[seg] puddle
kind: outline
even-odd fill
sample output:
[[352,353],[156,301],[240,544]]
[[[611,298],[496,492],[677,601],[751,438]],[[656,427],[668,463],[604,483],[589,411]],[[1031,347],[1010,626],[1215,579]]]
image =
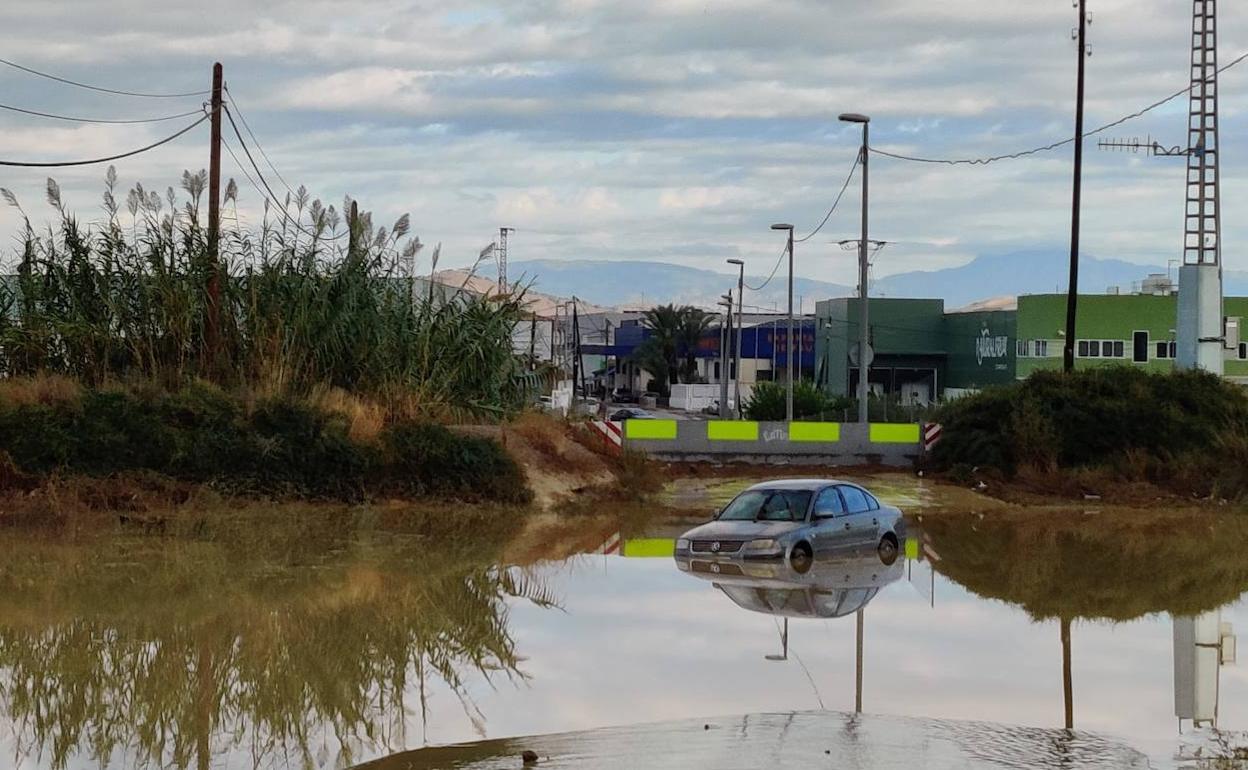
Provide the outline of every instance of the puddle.
[[1127,516],[929,516],[899,562],[885,566],[873,552],[821,558],[803,575],[780,563],[678,562],[671,557],[671,526],[615,532],[599,520],[585,523],[582,553],[546,561],[530,542],[523,563],[501,563],[518,532],[461,527],[449,518],[410,524],[388,513],[286,520],[161,538],[103,537],[67,544],[18,532],[0,532],[0,753],[22,769],[115,767],[320,768],[518,767],[520,750],[537,750],[548,767],[1174,767],[1176,750],[1207,752],[1206,716],[1228,731],[1248,729],[1248,669],[1206,642],[1248,629],[1248,517],[1201,517],[1151,511]]

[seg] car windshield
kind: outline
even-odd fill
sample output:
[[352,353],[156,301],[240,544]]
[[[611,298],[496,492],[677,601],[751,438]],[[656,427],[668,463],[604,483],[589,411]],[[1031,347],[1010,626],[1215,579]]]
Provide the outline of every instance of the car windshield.
[[732,501],[719,516],[719,520],[736,521],[760,520],[765,521],[800,521],[804,519],[811,496],[811,492],[807,490],[764,490],[746,491]]

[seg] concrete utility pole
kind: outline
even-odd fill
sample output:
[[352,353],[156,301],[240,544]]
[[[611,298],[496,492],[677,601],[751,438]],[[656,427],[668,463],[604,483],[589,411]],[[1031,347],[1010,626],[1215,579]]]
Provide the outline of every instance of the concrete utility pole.
[[737,265],[739,269],[738,283],[737,306],[736,340],[734,356],[735,364],[734,368],[735,372],[734,382],[735,393],[734,397],[736,406],[735,410],[737,419],[741,419],[743,415],[740,390],[742,345],[744,276],[744,261],[737,259],[728,259],[727,263]]
[[794,258],[793,253],[794,241],[792,224],[783,223],[771,225],[772,230],[787,231],[787,248],[789,265],[788,278],[788,291],[787,308],[788,320],[786,362],[787,370],[786,421],[792,422],[794,418],[793,401],[794,378],[793,367],[794,335],[793,294],[793,272]]
[[510,233],[515,232],[515,228],[509,227],[500,227],[497,254],[498,282],[498,290],[501,295],[509,291],[508,274],[507,275],[508,263],[508,237]]
[[1065,341],[1063,351],[1063,371],[1070,372],[1074,371],[1076,337],[1076,324],[1078,288],[1078,257],[1080,230],[1082,150],[1083,141],[1084,77],[1087,50],[1085,40],[1087,23],[1086,0],[1078,0],[1079,24],[1077,33],[1078,56],[1073,178],[1071,240]]
[[869,116],[853,113],[846,113],[839,116],[840,121],[862,124],[862,141],[859,160],[862,170],[861,215],[861,232],[859,246],[859,317],[860,335],[858,361],[859,373],[858,392],[858,421],[863,424],[868,423],[869,369],[873,357],[869,343],[869,306],[868,302],[869,252],[868,228],[869,182],[868,164],[869,156]]

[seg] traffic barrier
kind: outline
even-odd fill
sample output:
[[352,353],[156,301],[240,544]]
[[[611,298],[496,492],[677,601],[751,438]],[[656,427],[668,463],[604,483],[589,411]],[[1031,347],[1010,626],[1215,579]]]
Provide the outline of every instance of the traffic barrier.
[[677,421],[672,419],[656,419],[652,420],[636,419],[625,420],[625,437],[630,440],[675,440],[677,436]]
[[840,423],[816,422],[795,422],[789,425],[789,440],[795,442],[840,442],[841,427]]
[[713,441],[757,441],[759,437],[759,426],[757,422],[749,421],[735,421],[715,420],[707,422],[707,439]]
[[918,444],[920,440],[920,431],[918,423],[871,423],[869,430],[869,440],[874,443],[907,444]]

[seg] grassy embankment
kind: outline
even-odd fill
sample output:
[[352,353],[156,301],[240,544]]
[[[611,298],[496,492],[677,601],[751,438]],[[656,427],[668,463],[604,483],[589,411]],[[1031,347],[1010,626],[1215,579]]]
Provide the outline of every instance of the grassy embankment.
[[141,496],[149,486],[206,485],[227,493],[351,500],[385,496],[438,495],[523,503],[531,493],[517,464],[492,439],[444,429],[449,423],[497,422],[517,413],[530,396],[530,366],[513,352],[512,331],[525,318],[523,291],[487,299],[422,282],[415,275],[423,247],[404,215],[389,228],[374,226],[369,212],[352,219],[298,191],[282,212],[268,210],[258,228],[240,226],[233,184],[227,187],[219,258],[211,259],[203,215],[204,175],[184,174],[180,194],[170,188],[163,197],[137,185],[122,198],[112,168],[105,181],[104,221],[85,226],[68,211],[51,179],[46,194],[57,215],[47,228],[34,226],[12,192],[0,190],[27,224],[0,287],[0,451],[7,454],[0,484],[12,491],[68,478],[149,479],[115,495]]
[[1072,374],[1038,373],[1021,382],[988,389],[946,405],[935,418],[944,425],[944,437],[934,450],[933,463],[956,481],[987,480],[991,489],[997,481],[1010,480],[1012,487],[1051,495],[1078,496],[1107,492],[1127,501],[1155,500],[1161,494],[1241,500],[1248,496],[1248,397],[1242,387],[1205,373],[1192,371],[1152,375],[1127,366],[1078,371]]

